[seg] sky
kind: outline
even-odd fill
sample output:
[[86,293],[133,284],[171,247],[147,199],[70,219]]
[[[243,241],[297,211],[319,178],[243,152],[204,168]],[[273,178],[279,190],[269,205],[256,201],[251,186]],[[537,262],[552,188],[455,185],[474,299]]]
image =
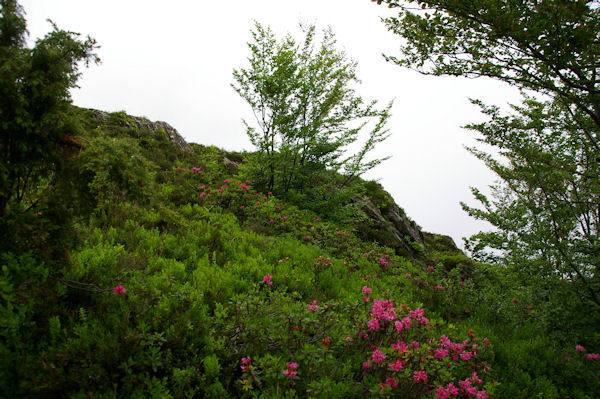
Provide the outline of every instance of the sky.
[[26,14],[31,43],[51,30],[50,19],[62,29],[93,37],[101,47],[97,51],[102,63],[81,69],[82,75],[72,95],[74,105],[112,112],[124,110],[129,114],[168,122],[189,142],[215,146],[231,151],[252,150],[241,119],[252,120],[251,108],[231,87],[233,69],[246,67],[249,54],[247,44],[255,20],[272,28],[279,37],[289,33],[300,39],[299,22],[316,23],[318,28],[332,27],[339,47],[358,63],[358,75],[362,82],[356,92],[366,100],[378,100],[382,106],[395,99],[389,126],[391,136],[375,150],[375,155],[392,157],[362,177],[379,181],[411,218],[426,231],[450,236],[462,248],[462,238],[492,228],[489,224],[471,219],[461,208],[460,201],[475,205],[469,186],[478,187],[485,193],[496,177],[483,164],[464,148],[476,145],[475,134],[460,127],[466,124],[484,120],[477,107],[471,104],[469,98],[481,99],[488,104],[505,105],[518,102],[518,92],[505,84],[494,80],[427,76],[386,62],[381,54],[399,55],[400,38],[387,31],[380,18],[393,15],[394,11],[367,0],[232,0],[226,1],[146,0],[20,0]]

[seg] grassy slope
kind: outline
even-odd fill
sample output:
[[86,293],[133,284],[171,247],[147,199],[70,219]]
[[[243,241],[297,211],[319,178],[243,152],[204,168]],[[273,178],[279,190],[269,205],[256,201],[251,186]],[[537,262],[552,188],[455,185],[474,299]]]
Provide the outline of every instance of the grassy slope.
[[[532,365],[527,350],[534,348],[543,359],[554,354],[537,333],[517,335],[497,330],[474,301],[479,295],[476,265],[450,248],[441,238],[427,234],[423,254],[412,261],[371,240],[360,240],[351,227],[341,226],[265,193],[258,193],[223,160],[237,156],[215,148],[191,144],[189,152],[176,149],[165,134],[141,130],[132,118],[122,113],[110,114],[106,120],[98,120],[90,110],[77,111],[85,131],[82,150],[76,161],[80,172],[77,186],[82,198],[74,226],[78,241],[67,264],[43,290],[36,307],[28,308],[31,330],[23,334],[21,320],[5,333],[4,357],[18,367],[2,369],[2,387],[9,396],[76,397],[359,397],[374,395],[409,397],[430,396],[439,385],[458,384],[476,370],[484,382],[476,388],[505,397],[528,397],[541,392],[543,397],[560,397],[562,379],[551,376],[557,362],[549,358],[544,369]],[[393,299],[397,320],[408,317],[414,325],[400,332],[382,318],[379,330],[368,329],[375,299]],[[442,333],[459,343],[465,340],[464,352],[477,342],[479,358],[453,361],[434,358]],[[421,344],[403,354],[391,347],[399,340]],[[583,382],[590,378],[581,369],[561,371]],[[508,343],[489,348],[480,333]],[[380,349],[388,358],[379,366],[371,357]],[[387,364],[401,358],[405,366],[394,373]],[[427,371],[428,382],[414,380],[414,371]],[[409,311],[423,307],[428,324]],[[251,367],[242,372],[241,357],[251,357]],[[526,312],[520,321],[524,331],[532,325]],[[123,285],[127,293],[116,296],[111,288]],[[520,346],[517,358],[507,345]],[[292,379],[282,373],[287,370],[299,374]],[[272,277],[272,286],[262,281],[266,274]],[[487,375],[482,372],[491,361],[493,368]],[[299,368],[290,370],[289,362],[296,362]],[[438,262],[431,271],[428,262]]]

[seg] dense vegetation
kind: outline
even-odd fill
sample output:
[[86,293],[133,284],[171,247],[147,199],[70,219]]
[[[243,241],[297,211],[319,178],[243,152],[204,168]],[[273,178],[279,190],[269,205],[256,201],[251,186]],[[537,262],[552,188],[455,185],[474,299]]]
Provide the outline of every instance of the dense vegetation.
[[474,262],[455,249],[448,238],[422,232],[422,240],[394,235],[391,221],[372,216],[402,213],[378,184],[357,179],[351,184],[357,196],[344,214],[323,214],[303,197],[285,197],[257,190],[247,170],[253,156],[183,142],[168,125],[126,115],[70,107],[68,89],[76,83],[76,61],[93,59],[94,42],[57,29],[31,49],[24,48],[25,23],[15,1],[1,0],[0,35],[3,106],[1,114],[2,198],[0,257],[0,391],[3,397],[71,397],[75,398],[156,397],[416,397],[595,398],[600,390],[600,340],[597,314],[590,310],[589,300],[575,296],[579,281],[535,273],[545,264],[533,262],[529,268]]

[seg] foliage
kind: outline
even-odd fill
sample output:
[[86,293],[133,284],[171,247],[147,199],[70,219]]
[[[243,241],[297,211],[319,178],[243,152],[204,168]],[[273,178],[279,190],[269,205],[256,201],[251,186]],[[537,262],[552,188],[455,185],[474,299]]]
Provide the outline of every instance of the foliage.
[[[252,171],[258,188],[284,195],[289,193],[306,194],[303,198],[331,198],[339,190],[347,186],[358,176],[382,162],[383,158],[367,161],[367,154],[380,142],[387,138],[386,124],[391,106],[381,110],[376,109],[376,101],[365,104],[362,98],[356,94],[353,86],[359,81],[356,75],[356,63],[348,58],[345,53],[336,49],[334,35],[331,30],[324,30],[321,43],[317,46],[315,42],[316,30],[314,25],[303,27],[304,38],[300,45],[289,35],[279,41],[269,28],[256,23],[255,29],[251,32],[253,41],[248,44],[251,54],[248,59],[250,67],[234,70],[234,88],[252,107],[258,128],[252,127],[246,123],[248,134],[257,151],[252,160]],[[358,152],[352,155],[347,154],[347,147],[358,140],[361,132],[369,119],[376,119],[375,126],[371,129]],[[333,175],[327,171],[341,172],[343,177],[331,182]],[[323,192],[312,192],[323,186]]]
[[[557,100],[569,111],[577,110],[591,120],[597,132],[600,128],[600,97],[597,80],[600,51],[597,45],[597,33],[600,29],[600,3],[596,0],[544,1],[451,0],[409,0],[405,2],[390,0],[372,0],[400,10],[398,17],[388,18],[384,21],[389,30],[405,39],[401,46],[402,57],[387,56],[387,59],[400,65],[414,68],[426,74],[474,77],[492,77],[522,88],[545,94]],[[587,131],[583,133],[592,146],[599,150],[598,137],[593,131]]]
[[[55,174],[52,183],[67,199],[44,202],[43,214],[20,218],[18,229],[36,232],[0,255],[0,391],[5,397],[140,398],[409,397],[570,397],[592,398],[597,396],[600,359],[598,333],[587,327],[583,307],[574,319],[570,301],[563,306],[529,307],[539,294],[533,287],[516,287],[496,265],[482,265],[448,252],[449,245],[442,238],[434,247],[438,264],[426,265],[408,261],[374,240],[362,241],[355,231],[274,194],[261,192],[249,177],[231,171],[226,160],[239,157],[216,148],[193,145],[183,151],[153,128],[126,114],[69,108],[72,125],[82,127],[79,150],[68,159],[73,174]],[[566,314],[560,321],[581,333],[575,341],[570,334],[557,340],[548,335],[543,314],[552,310]],[[53,239],[56,227],[70,231],[77,240],[57,242],[55,246],[63,250],[60,257],[46,255],[36,239]],[[365,182],[379,207],[392,206],[377,184]],[[560,296],[567,292],[565,279],[557,281]],[[70,220],[49,217],[69,210]]]
[[96,46],[92,38],[82,41],[76,34],[60,30],[53,24],[54,30],[42,39],[38,40],[32,49],[26,47],[26,26],[22,9],[15,0],[3,0],[0,4],[0,69],[2,78],[0,82],[0,172],[0,250],[14,250],[23,245],[15,226],[32,215],[41,214],[57,188],[56,180],[59,173],[68,173],[68,153],[79,146],[76,136],[78,131],[68,114],[70,101],[69,89],[75,86],[78,76],[77,67],[79,62],[99,61],[93,52]]
[[[477,149],[470,150],[502,179],[495,187],[492,202],[476,189],[472,190],[484,209],[463,206],[472,216],[490,222],[497,230],[475,235],[468,246],[480,260],[499,263],[518,274],[514,284],[541,291],[540,297],[556,306],[567,298],[555,296],[552,289],[558,285],[571,291],[567,300],[578,302],[591,313],[588,321],[592,327],[600,316],[600,282],[598,274],[600,206],[598,178],[600,122],[598,104],[598,50],[599,10],[597,1],[521,2],[471,1],[417,1],[404,3],[385,1],[390,7],[399,7],[399,17],[385,19],[386,26],[395,33],[410,40],[402,45],[402,58],[387,57],[399,65],[410,66],[425,74],[496,78],[522,89],[524,104],[512,107],[512,115],[503,115],[497,107],[489,107],[475,101],[489,118],[488,122],[466,126],[480,134],[480,141],[498,150],[498,157]],[[546,313],[546,322],[556,328],[556,314]],[[577,303],[571,303],[567,307],[576,313]],[[421,8],[410,7],[411,2]]]

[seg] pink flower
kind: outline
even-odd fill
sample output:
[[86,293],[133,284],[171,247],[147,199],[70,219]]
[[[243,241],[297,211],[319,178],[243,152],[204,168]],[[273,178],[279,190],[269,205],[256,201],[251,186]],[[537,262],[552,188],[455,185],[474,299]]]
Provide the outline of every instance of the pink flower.
[[399,372],[403,367],[403,363],[401,359],[396,359],[396,360],[388,365],[389,369],[394,370],[392,371]]
[[308,310],[311,311],[317,310],[319,306],[318,305],[316,300],[313,300],[312,304],[308,305]]
[[478,399],[488,399],[489,397],[486,391],[484,390],[480,390],[482,391],[478,391],[476,397]]
[[441,386],[439,386],[436,391],[436,398],[439,399],[448,399],[450,395],[449,391],[445,389]]
[[459,389],[456,387],[455,387],[453,383],[449,383],[447,386],[447,391],[453,396],[458,396],[459,392]]
[[122,285],[118,285],[113,288],[114,295],[121,295],[126,293],[126,290],[124,286]]
[[272,276],[270,274],[266,274],[263,278],[263,282],[268,285],[272,285]]
[[587,354],[587,356],[586,356],[588,360],[600,360],[600,353],[589,353],[591,354]]
[[442,359],[448,356],[448,351],[445,349],[439,349],[435,351],[434,358],[438,359]]
[[372,293],[372,289],[368,288],[370,287],[364,286],[362,288],[362,294],[365,295],[370,294]]
[[371,331],[375,331],[380,329],[380,325],[378,320],[376,319],[372,319],[367,322],[367,325]]
[[251,370],[251,359],[248,355],[248,357],[244,358],[241,359],[242,364],[241,369],[244,372],[248,370]]
[[405,342],[400,340],[397,340],[397,342],[391,345],[392,349],[399,351],[402,353],[406,352],[408,350],[407,346]]
[[425,382],[427,381],[427,375],[425,371],[414,371],[413,376],[413,380],[416,382],[422,381]]
[[324,338],[321,343],[325,346],[329,346],[330,344],[330,338],[329,336],[325,338]]
[[512,301],[513,303],[517,303],[518,301],[518,299],[517,298],[513,298]]
[[306,237],[305,235],[305,240],[307,241],[311,241],[311,237],[307,235]]
[[464,352],[460,354],[460,358],[465,361],[467,361],[471,360],[472,356],[472,353],[470,352]]
[[286,369],[287,370],[283,371],[283,375],[287,376],[289,378],[294,378],[297,374],[298,373],[294,370],[297,370],[298,366],[296,362],[291,362],[293,363],[286,362]]
[[346,336],[345,339],[346,342],[350,342],[351,340],[352,339],[348,336]]
[[388,261],[384,258],[380,258],[379,261],[380,266],[385,268],[388,264]]
[[585,348],[581,345],[576,345],[575,347],[576,351],[585,352]]
[[419,342],[416,341],[412,341],[409,345],[410,347],[414,349],[418,349],[420,345]]
[[430,271],[434,271],[435,269],[435,267],[430,265],[430,266],[427,267],[427,270]]
[[386,355],[385,355],[379,350],[374,350],[373,355],[372,353],[371,358],[375,364],[380,364],[386,359]]
[[372,367],[369,361],[365,362],[363,362],[362,365],[363,369],[367,369],[372,368]]

